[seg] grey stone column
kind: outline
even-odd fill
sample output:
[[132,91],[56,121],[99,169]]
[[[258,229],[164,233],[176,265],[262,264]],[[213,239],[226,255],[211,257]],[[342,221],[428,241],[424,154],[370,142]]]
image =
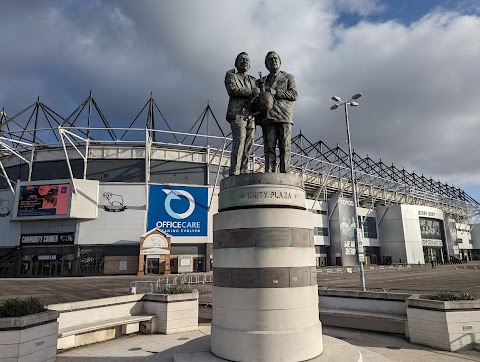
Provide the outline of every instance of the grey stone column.
[[311,212],[305,211],[305,192],[302,187],[302,180],[298,176],[278,173],[236,175],[221,181],[219,199],[219,213],[214,216],[213,318],[212,323],[211,352],[219,357],[234,361],[304,361],[318,356],[323,352],[322,329],[319,319],[315,253]]

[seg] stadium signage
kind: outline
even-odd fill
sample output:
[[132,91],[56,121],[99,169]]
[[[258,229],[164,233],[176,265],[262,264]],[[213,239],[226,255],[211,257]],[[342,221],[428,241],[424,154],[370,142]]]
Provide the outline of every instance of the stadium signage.
[[353,207],[354,205],[353,201],[351,200],[339,199],[338,201],[340,205],[343,205]]
[[150,185],[149,198],[149,209],[147,219],[147,231],[155,228],[172,236],[207,236],[208,212],[208,188],[204,187],[174,186],[160,185]]
[[50,233],[46,234],[21,234],[21,245],[74,245],[74,233],[57,233],[55,234]]
[[420,216],[435,217],[436,215],[436,213],[435,212],[420,210],[418,212],[419,217]]
[[426,246],[441,247],[443,246],[443,244],[442,240],[430,239],[422,239],[422,246]]
[[47,216],[51,216],[51,217],[68,215],[69,202],[70,198],[70,184],[41,184],[39,185],[24,185],[20,186],[17,204],[17,217],[30,217],[32,218]]

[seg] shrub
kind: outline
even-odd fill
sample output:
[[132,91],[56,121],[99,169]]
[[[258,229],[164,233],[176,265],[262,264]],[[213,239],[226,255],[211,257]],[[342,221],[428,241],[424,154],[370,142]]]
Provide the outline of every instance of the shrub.
[[0,317],[17,317],[40,313],[47,311],[47,307],[45,303],[36,297],[30,297],[25,299],[15,298],[3,300],[0,304]]
[[194,290],[188,286],[184,285],[175,285],[173,286],[163,286],[158,288],[154,288],[153,292],[157,294],[183,294],[190,293]]
[[449,292],[443,291],[445,292],[438,292],[433,294],[427,295],[421,295],[422,300],[423,299],[435,300],[444,301],[449,301],[470,300],[476,300],[477,298],[476,296],[465,292]]

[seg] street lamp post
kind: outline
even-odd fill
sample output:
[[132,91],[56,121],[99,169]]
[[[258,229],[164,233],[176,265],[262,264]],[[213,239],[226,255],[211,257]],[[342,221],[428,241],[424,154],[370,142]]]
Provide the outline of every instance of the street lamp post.
[[339,106],[344,105],[346,123],[347,135],[347,140],[349,151],[350,170],[352,187],[352,195],[354,207],[354,218],[357,225],[356,231],[354,234],[355,242],[358,258],[360,273],[360,286],[363,291],[367,290],[366,289],[365,284],[365,278],[363,262],[364,262],[364,252],[362,243],[361,238],[361,228],[358,222],[358,213],[357,206],[356,187],[354,173],[354,168],[352,150],[350,134],[349,119],[348,114],[348,105],[353,106],[358,106],[358,102],[354,101],[361,97],[361,93],[356,93],[358,94],[353,95],[350,100],[346,101],[342,101],[339,96],[333,96],[331,99],[336,102],[330,109],[333,110],[337,109]]

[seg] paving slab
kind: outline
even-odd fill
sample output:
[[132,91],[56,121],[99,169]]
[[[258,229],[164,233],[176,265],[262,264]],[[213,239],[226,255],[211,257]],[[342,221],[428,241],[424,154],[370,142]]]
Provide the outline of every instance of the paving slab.
[[[174,355],[187,352],[208,351],[209,345],[210,323],[200,323],[199,331],[182,333],[170,335],[135,335],[69,350],[58,354],[56,361],[61,362],[154,362],[174,362]],[[331,336],[349,343],[357,348],[361,353],[363,362],[379,362],[383,361],[402,362],[420,361],[425,362],[443,362],[480,361],[480,352],[473,350],[466,351],[459,353],[441,351],[409,343],[401,336],[324,326],[323,332],[325,336]]]

